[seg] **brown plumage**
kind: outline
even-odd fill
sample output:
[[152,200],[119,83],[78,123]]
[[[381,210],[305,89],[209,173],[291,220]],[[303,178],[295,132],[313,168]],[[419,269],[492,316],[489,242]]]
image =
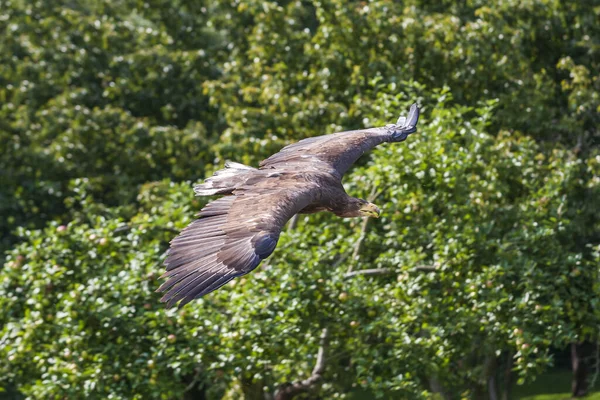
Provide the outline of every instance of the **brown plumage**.
[[217,172],[203,183],[195,186],[194,190],[197,195],[227,195],[210,203],[200,211],[199,218],[183,230],[173,241],[165,262],[167,272],[162,276],[169,278],[157,291],[166,292],[161,300],[171,306],[179,302],[180,307],[193,300],[217,289],[236,277],[249,273],[274,251],[282,228],[294,214],[329,211],[341,217],[379,216],[379,208],[364,200],[347,196],[341,182],[342,176],[362,154],[383,142],[401,142],[416,130],[419,114],[417,106],[413,105],[407,118],[401,117],[396,124],[383,127],[337,133],[329,135],[308,138],[287,146],[261,163],[258,169],[235,163],[227,163],[226,168]]

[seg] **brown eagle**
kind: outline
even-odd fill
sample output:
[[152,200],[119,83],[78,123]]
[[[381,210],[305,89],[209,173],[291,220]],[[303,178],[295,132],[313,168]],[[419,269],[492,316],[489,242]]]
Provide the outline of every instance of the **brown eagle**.
[[180,307],[223,286],[232,279],[249,273],[274,251],[281,231],[288,220],[297,213],[313,213],[321,211],[329,211],[341,217],[379,217],[380,209],[370,202],[349,196],[342,187],[342,176],[358,158],[367,151],[384,142],[403,142],[410,133],[415,133],[419,115],[419,108],[413,103],[407,118],[400,117],[397,123],[383,127],[343,132],[308,138],[287,146],[280,151],[261,162],[258,169],[237,163],[227,163],[226,168],[218,171],[203,183],[195,186],[194,190],[197,196],[226,195],[221,198],[211,202],[200,211],[199,218],[188,226],[172,241],[165,263],[167,272],[161,276],[169,279],[156,290],[167,293],[160,299],[170,307],[179,302]]

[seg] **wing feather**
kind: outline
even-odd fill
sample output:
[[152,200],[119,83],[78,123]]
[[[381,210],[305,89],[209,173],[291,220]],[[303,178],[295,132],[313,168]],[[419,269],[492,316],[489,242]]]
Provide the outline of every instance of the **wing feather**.
[[281,151],[260,162],[260,169],[273,168],[296,171],[309,168],[322,170],[326,168],[330,169],[340,178],[361,155],[382,143],[395,141],[405,133],[402,140],[409,134],[415,131],[419,115],[418,107],[413,105],[407,118],[398,118],[402,125],[389,125],[385,127],[343,132],[308,138],[284,147]]
[[161,298],[169,307],[179,303],[180,307],[197,298],[217,289],[236,277],[249,273],[274,251],[284,224],[294,215],[321,198],[322,191],[317,182],[305,177],[325,174],[340,179],[352,164],[364,153],[382,142],[402,141],[416,129],[419,114],[417,106],[413,106],[408,117],[400,120],[402,126],[398,125],[339,133],[309,138],[285,147],[279,152],[261,162],[259,170],[239,164],[232,163],[194,189],[198,195],[226,193],[231,195],[209,203],[197,214],[200,218],[189,225],[173,240],[165,261],[166,271],[162,277],[169,279],[159,287],[158,291],[167,293]]
[[240,189],[231,196],[221,198],[210,203],[199,212],[200,218],[190,224],[171,243],[171,247],[165,261],[166,271],[162,277],[168,278],[157,291],[166,292],[161,301],[166,302],[169,307],[179,303],[180,307],[192,300],[217,289],[236,277],[246,274],[258,266],[260,262],[274,251],[282,228],[291,217],[309,204],[315,195],[314,188],[304,182],[299,182],[288,177],[281,176],[269,178],[269,182],[263,182],[249,190]]
[[202,273],[196,272],[200,268],[216,261],[216,256],[208,259],[206,258],[193,262],[182,268],[178,273],[177,279],[171,279],[162,284],[159,290],[161,291],[173,288],[164,298],[167,301],[179,292],[191,282],[202,277],[205,274],[209,273],[211,270],[207,268],[204,268]]

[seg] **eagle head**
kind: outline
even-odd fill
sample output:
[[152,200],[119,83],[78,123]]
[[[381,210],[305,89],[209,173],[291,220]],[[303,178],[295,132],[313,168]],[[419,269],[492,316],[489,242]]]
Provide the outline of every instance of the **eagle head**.
[[355,198],[349,197],[349,200],[343,209],[334,211],[333,212],[337,215],[341,217],[371,217],[378,218],[381,212],[379,208],[374,204],[362,199]]
[[359,210],[360,216],[367,217],[379,218],[381,212],[380,210],[375,204],[365,201],[364,202],[360,209]]

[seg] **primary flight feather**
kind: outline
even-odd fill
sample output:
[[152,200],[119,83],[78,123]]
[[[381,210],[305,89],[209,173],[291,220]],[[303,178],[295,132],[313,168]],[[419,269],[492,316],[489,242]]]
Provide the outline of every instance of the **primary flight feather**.
[[274,251],[281,231],[286,222],[295,214],[328,211],[342,217],[378,217],[380,211],[373,203],[347,195],[341,181],[343,175],[358,158],[367,151],[384,142],[400,142],[416,131],[419,114],[419,108],[413,104],[407,118],[401,117],[397,123],[383,127],[344,132],[308,138],[287,146],[277,153],[262,161],[257,169],[237,163],[227,163],[225,169],[218,171],[204,182],[193,187],[197,196],[226,195],[205,206],[199,213],[200,218],[191,223],[172,241],[165,263],[167,271],[161,276],[169,279],[156,290],[165,293],[161,300],[170,307],[178,303],[180,307],[219,288],[235,278],[249,273]]

